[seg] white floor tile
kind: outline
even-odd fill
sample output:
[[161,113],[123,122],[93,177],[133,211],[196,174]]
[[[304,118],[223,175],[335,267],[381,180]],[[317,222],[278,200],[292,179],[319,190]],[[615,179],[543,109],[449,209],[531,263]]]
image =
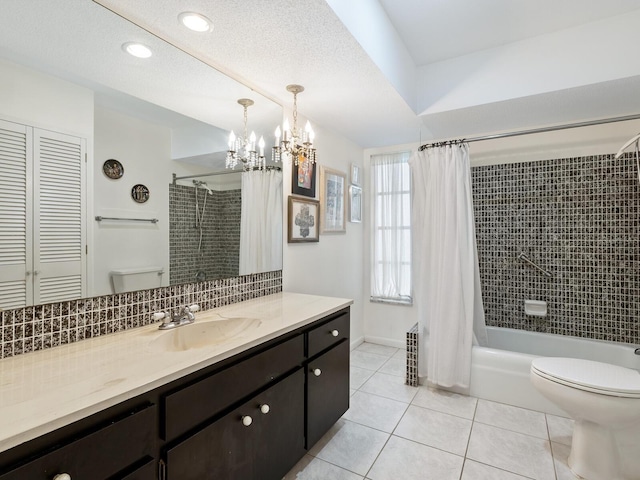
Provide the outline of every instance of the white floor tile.
[[394,355],[398,350],[397,348],[365,342],[360,345],[355,349],[363,352],[372,353],[384,356],[388,358]]
[[467,453],[467,458],[508,471],[539,480],[552,480],[555,476],[550,444],[548,440],[538,438],[528,435],[475,422],[473,426]]
[[407,353],[405,349],[399,349],[392,357],[392,358],[397,359],[402,359],[403,361],[406,360]]
[[407,403],[410,403],[418,391],[417,387],[408,386],[404,384],[404,378],[380,373],[376,373],[360,387],[361,391],[378,395]]
[[521,408],[490,401],[479,399],[474,420],[478,422],[545,439],[548,439],[548,435],[545,414]]
[[365,369],[351,365],[350,370],[350,388],[357,389],[361,387],[375,372],[375,371]]
[[404,378],[406,374],[406,364],[405,360],[401,359],[397,359],[392,357],[377,371],[388,374],[402,377]]
[[529,480],[529,477],[526,477],[502,470],[467,459],[464,464],[463,472],[461,480]]
[[352,397],[357,391],[358,390],[352,389],[350,389],[350,397]]
[[572,443],[572,437],[574,421],[572,419],[548,414],[546,415],[550,441],[559,443],[570,446]]
[[578,478],[571,471],[568,465],[568,458],[570,453],[571,447],[563,444],[552,442],[552,447],[554,466],[556,474],[557,480],[575,480]]
[[462,468],[463,458],[449,453],[394,436],[392,436],[387,443],[366,477],[372,480],[423,480],[427,479],[440,480],[459,480]]
[[387,361],[388,357],[386,356],[361,351],[357,349],[351,352],[350,357],[351,365],[361,368],[372,370],[377,370]]
[[407,408],[408,404],[376,395],[358,391],[350,398],[350,408],[343,416],[344,419],[348,420],[386,432],[391,433],[397,425]]
[[334,480],[362,480],[363,477],[306,454],[296,465],[282,480],[325,480],[329,479]]
[[329,431],[310,451],[309,454],[330,463],[363,476],[368,472],[390,435],[380,431],[341,419]]
[[415,406],[410,406],[393,433],[398,436],[433,447],[464,457],[472,425],[472,421],[451,415]]
[[468,419],[473,419],[477,402],[477,398],[450,392],[444,390],[434,389],[425,386],[421,386],[419,390],[412,402],[415,405],[445,413],[462,417]]

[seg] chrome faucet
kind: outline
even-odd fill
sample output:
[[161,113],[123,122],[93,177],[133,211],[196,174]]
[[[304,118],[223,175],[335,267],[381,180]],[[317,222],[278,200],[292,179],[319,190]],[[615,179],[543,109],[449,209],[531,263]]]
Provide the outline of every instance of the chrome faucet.
[[155,320],[163,320],[159,327],[160,330],[172,329],[181,326],[190,324],[195,321],[195,317],[194,313],[199,310],[199,305],[195,304],[194,305],[181,307],[178,312],[158,312],[153,314],[152,317]]

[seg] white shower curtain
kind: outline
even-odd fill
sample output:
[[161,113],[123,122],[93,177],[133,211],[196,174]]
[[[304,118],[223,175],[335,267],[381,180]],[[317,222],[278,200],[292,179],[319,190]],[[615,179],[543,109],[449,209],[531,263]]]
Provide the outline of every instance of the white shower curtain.
[[256,170],[242,173],[242,192],[239,271],[239,275],[277,270],[282,269],[282,196],[283,192],[281,171],[272,170],[266,171]]
[[426,376],[429,383],[444,387],[468,388],[470,379],[471,351],[473,341],[485,346],[487,342],[479,274],[471,184],[468,144],[457,144],[430,148],[413,154],[410,161],[413,189],[412,219],[414,271],[414,300],[419,316],[419,337],[421,341],[419,351],[419,375]]

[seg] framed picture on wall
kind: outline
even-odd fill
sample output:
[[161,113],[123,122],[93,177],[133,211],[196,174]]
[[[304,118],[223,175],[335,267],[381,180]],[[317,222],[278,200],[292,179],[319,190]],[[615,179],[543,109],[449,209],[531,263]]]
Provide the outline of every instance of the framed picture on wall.
[[362,185],[362,171],[361,167],[357,165],[352,163],[351,166],[351,172],[350,170],[351,178],[351,184],[361,187]]
[[346,233],[346,174],[329,168],[321,167],[321,196],[320,194],[322,208],[321,223],[321,233]]
[[319,242],[319,224],[320,204],[317,200],[313,200],[292,196],[288,196],[288,243],[315,242]]
[[292,194],[315,198],[316,194],[316,164],[311,162],[302,156],[299,156],[297,166],[294,161],[292,169]]
[[358,223],[362,222],[362,211],[363,206],[362,199],[362,188],[354,185],[350,185],[349,188],[349,218],[350,222],[354,223]]

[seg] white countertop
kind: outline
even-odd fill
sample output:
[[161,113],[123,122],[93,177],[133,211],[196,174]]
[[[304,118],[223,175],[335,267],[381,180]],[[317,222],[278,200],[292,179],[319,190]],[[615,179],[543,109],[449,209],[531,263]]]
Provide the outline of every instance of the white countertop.
[[352,300],[290,293],[279,293],[195,314],[196,323],[224,318],[239,317],[253,318],[261,321],[259,326],[224,344],[182,351],[159,351],[150,346],[150,342],[169,331],[159,331],[157,324],[125,331],[0,360],[0,452],[66,425],[191,373],[312,322],[352,304]]

